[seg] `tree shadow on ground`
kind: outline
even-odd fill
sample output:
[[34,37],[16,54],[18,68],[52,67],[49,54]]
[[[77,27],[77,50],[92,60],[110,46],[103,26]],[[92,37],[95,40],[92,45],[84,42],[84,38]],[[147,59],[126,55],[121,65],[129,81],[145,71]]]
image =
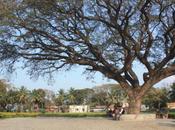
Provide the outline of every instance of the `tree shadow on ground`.
[[173,121],[163,122],[162,122],[157,123],[161,126],[162,126],[175,127],[175,120],[171,120]]

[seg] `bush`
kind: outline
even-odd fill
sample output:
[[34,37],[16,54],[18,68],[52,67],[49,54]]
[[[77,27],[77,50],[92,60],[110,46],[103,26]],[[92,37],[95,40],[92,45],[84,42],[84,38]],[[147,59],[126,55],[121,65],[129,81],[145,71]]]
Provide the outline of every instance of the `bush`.
[[171,110],[168,115],[168,118],[175,119],[175,111],[172,112]]
[[91,113],[93,112],[87,113],[33,113],[25,112],[27,113],[23,112],[16,112],[18,113],[12,112],[0,112],[0,118],[9,118],[24,117],[35,117],[39,116],[44,117],[106,117],[106,113]]
[[0,112],[0,118],[9,118],[24,117],[35,117],[39,116],[44,117],[106,117],[106,113],[31,113],[25,112],[27,113],[23,112],[16,112],[18,113],[12,112]]
[[175,109],[170,109],[169,112],[171,113],[175,113]]

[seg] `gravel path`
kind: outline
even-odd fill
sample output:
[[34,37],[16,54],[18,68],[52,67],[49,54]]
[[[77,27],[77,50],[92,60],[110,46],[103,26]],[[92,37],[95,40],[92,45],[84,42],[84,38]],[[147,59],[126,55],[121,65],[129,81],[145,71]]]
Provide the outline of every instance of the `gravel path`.
[[0,120],[0,130],[175,130],[175,120],[164,120],[144,121],[114,121],[109,119],[103,118],[12,118],[10,119],[6,119]]

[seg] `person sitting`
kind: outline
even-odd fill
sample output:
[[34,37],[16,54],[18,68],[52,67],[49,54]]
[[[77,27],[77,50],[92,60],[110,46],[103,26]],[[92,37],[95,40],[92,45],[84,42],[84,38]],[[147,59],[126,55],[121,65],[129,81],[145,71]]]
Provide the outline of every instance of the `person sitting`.
[[109,108],[107,112],[108,117],[112,117],[113,112],[111,108]]
[[118,107],[118,111],[116,111],[116,120],[120,120],[121,115],[123,114],[124,110],[122,107]]

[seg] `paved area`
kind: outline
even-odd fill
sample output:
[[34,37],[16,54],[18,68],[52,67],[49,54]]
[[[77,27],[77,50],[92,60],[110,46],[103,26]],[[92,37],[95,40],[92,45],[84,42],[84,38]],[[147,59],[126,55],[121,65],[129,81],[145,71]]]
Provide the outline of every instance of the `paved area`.
[[18,118],[4,119],[0,120],[0,130],[175,130],[175,120],[163,120],[143,121],[114,121],[109,119],[103,118],[44,118],[38,117],[40,118]]

